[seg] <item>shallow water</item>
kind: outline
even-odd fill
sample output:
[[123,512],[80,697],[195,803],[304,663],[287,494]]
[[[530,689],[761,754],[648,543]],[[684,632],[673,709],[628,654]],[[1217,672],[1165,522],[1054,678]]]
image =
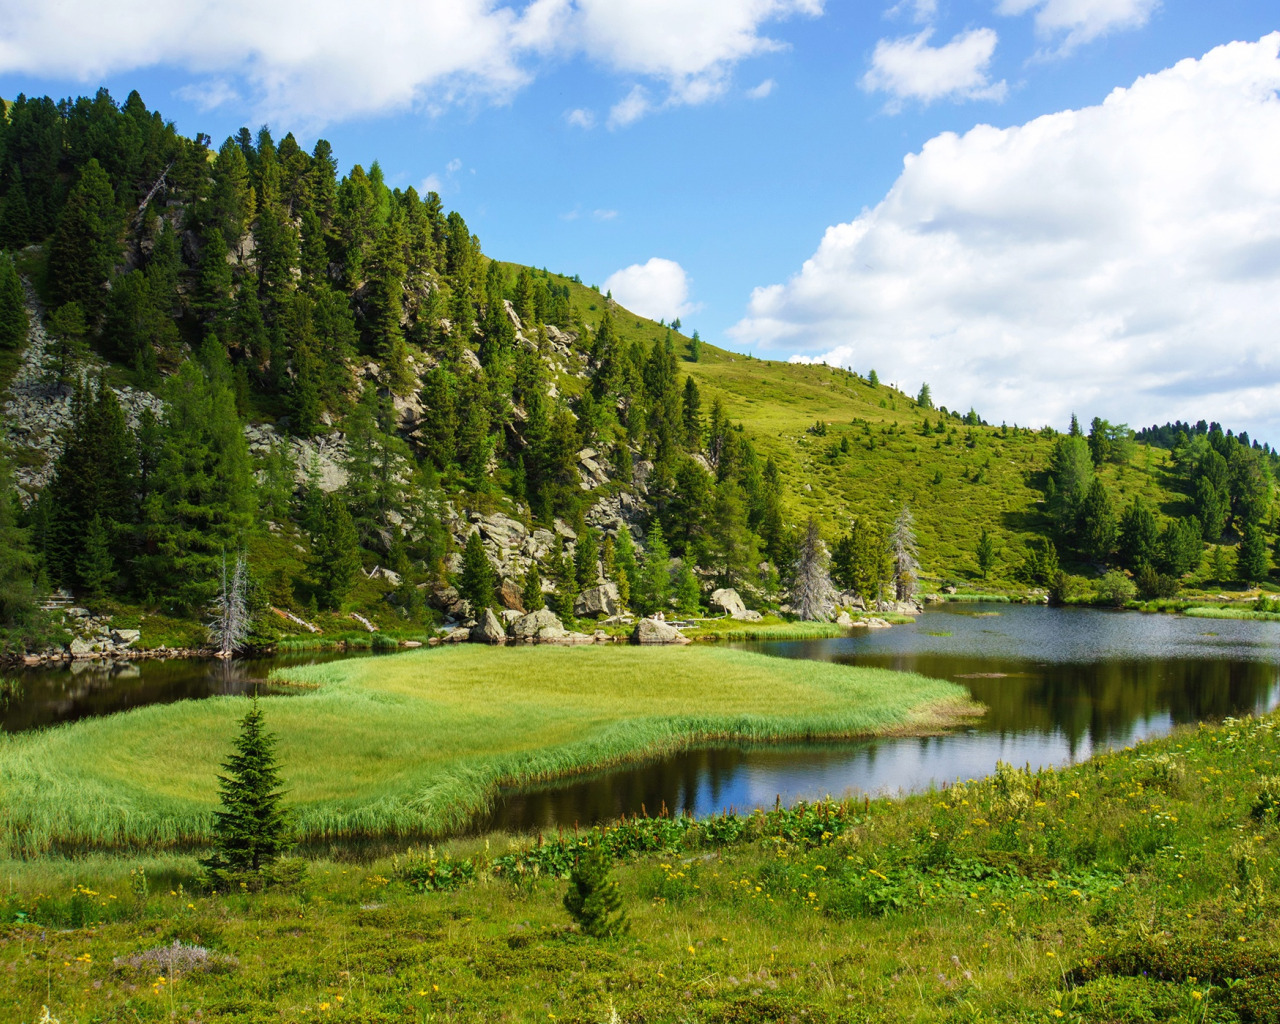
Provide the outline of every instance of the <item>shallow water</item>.
[[945,736],[797,747],[741,747],[692,751],[663,760],[527,792],[506,793],[477,828],[528,831],[592,823],[634,813],[687,812],[696,816],[844,794],[895,794],[989,774],[998,760],[1033,767],[1074,763],[1098,750],[1126,746],[1142,738],[1167,733],[1176,725],[1268,710],[1280,704],[1280,624],[1015,605],[944,605],[923,614],[916,623],[885,630],[857,630],[851,637],[745,645],[750,649],[780,657],[805,658],[917,672],[962,683],[989,711],[967,728]]
[[297,693],[290,688],[273,688],[265,680],[273,668],[313,663],[358,655],[311,653],[229,661],[195,660],[81,661],[8,673],[8,678],[17,684],[17,691],[7,696],[0,694],[0,730],[14,732],[128,710],[145,705],[214,696],[253,693]]

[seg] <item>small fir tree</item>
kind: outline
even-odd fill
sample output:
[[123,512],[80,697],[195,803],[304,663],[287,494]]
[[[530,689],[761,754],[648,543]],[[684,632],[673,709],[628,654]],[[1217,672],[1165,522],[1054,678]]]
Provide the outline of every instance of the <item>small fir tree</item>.
[[484,610],[494,603],[495,574],[477,531],[473,531],[468,537],[463,554],[463,563],[458,586],[459,595],[468,602],[472,615],[478,617],[482,615]]
[[690,617],[698,615],[700,610],[701,588],[697,577],[689,560],[685,558],[681,563],[676,573],[674,589],[674,597],[677,611],[681,616]]
[[318,606],[337,610],[353,588],[360,565],[358,538],[353,519],[344,501],[337,494],[326,494],[321,498],[316,528],[311,537],[310,570],[316,589],[313,594]]
[[977,543],[975,552],[979,568],[985,581],[988,577],[989,573],[995,562],[996,553],[994,540],[984,527]]
[[248,712],[240,722],[241,732],[235,743],[235,750],[222,766],[225,773],[218,776],[221,810],[216,812],[213,830],[213,849],[209,857],[201,861],[216,886],[221,888],[237,874],[262,871],[292,846],[287,814],[282,806],[280,767],[275,755],[275,736],[264,731],[262,710],[255,695]]
[[521,595],[521,599],[526,611],[531,613],[545,608],[545,600],[542,588],[541,577],[536,562],[532,562],[524,575]]
[[608,854],[600,843],[594,843],[582,851],[570,874],[569,886],[564,899],[565,909],[584,934],[594,938],[605,938],[624,934],[629,927],[622,905],[622,898],[617,883],[611,879]]

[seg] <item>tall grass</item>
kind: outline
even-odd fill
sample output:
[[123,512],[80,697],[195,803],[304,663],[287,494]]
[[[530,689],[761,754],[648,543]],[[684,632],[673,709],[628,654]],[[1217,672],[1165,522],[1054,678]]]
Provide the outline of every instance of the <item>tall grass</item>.
[[997,603],[1010,604],[1011,600],[1010,596],[985,593],[958,593],[942,595],[946,603]]
[[712,637],[731,642],[793,640],[830,638],[848,635],[848,628],[829,622],[786,622],[753,624],[727,620],[699,625],[696,630],[689,631],[694,638],[704,639]]
[[1212,619],[1232,619],[1239,620],[1280,622],[1280,612],[1260,611],[1248,608],[1228,607],[1211,607],[1198,606],[1186,608],[1181,614],[1189,617]]
[[[515,650],[465,647],[281,669],[272,678],[315,689],[295,697],[263,697],[268,727],[279,735],[279,754],[299,837],[310,842],[329,838],[443,834],[463,827],[506,784],[528,784],[714,742],[855,737],[934,729],[968,700],[961,686],[894,671],[779,659],[730,649],[535,648]],[[209,834],[219,764],[227,755],[245,704],[234,697],[148,707],[33,733],[0,736],[0,789],[6,797],[0,816],[0,852],[28,855],[55,849],[171,847],[202,843]]]

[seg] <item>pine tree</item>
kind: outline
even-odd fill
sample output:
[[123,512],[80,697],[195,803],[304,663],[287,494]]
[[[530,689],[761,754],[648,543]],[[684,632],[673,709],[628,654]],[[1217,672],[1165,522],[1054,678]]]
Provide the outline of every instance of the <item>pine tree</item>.
[[310,572],[316,588],[317,605],[327,609],[338,610],[353,588],[361,563],[357,530],[346,504],[339,495],[330,493],[321,498],[317,526],[311,536]]
[[895,520],[889,539],[889,546],[893,563],[893,572],[897,601],[908,601],[914,598],[920,570],[914,526],[914,519],[909,507],[904,504]]
[[1103,561],[1109,556],[1114,546],[1116,537],[1116,523],[1110,499],[1101,481],[1094,478],[1077,514],[1076,534],[1080,551],[1087,558],[1097,561]]
[[52,342],[53,365],[46,368],[54,383],[64,386],[70,384],[77,378],[79,368],[90,352],[86,340],[89,330],[83,307],[76,301],[70,301],[59,307],[48,319],[47,330]]
[[597,532],[593,529],[586,529],[577,541],[574,554],[575,576],[579,590],[597,586],[599,574],[599,542]]
[[192,609],[205,605],[215,594],[222,553],[243,548],[256,506],[250,457],[231,387],[231,374],[220,346],[207,347],[212,364],[207,368],[190,359],[165,382],[161,450],[151,481],[152,488],[144,515],[149,552],[142,561],[156,593],[165,593],[181,607]]
[[927,409],[933,409],[930,385],[926,382],[923,383],[917,398],[917,404],[921,407]]
[[480,617],[486,608],[491,607],[494,602],[495,573],[480,538],[478,531],[473,531],[468,537],[463,554],[463,562],[458,584],[459,595],[468,603],[473,617]]
[[1254,523],[1249,523],[1244,529],[1242,538],[1237,551],[1236,566],[1236,577],[1247,583],[1255,583],[1267,578],[1269,568],[1267,548],[1261,527]]
[[791,590],[791,605],[798,617],[806,621],[828,619],[834,607],[834,594],[829,573],[830,559],[820,534],[817,521],[811,517],[808,521],[794,569],[794,580]]
[[91,596],[100,598],[105,594],[117,575],[111,549],[109,533],[100,514],[95,513],[87,525],[83,540],[83,545],[76,559],[75,571],[81,585]]
[[668,607],[671,587],[669,562],[669,551],[663,535],[660,521],[655,520],[650,528],[646,541],[646,551],[632,592],[636,606],[642,614],[651,615]]
[[47,278],[54,305],[75,301],[80,303],[89,322],[94,323],[103,310],[107,297],[106,286],[112,270],[120,255],[120,238],[123,221],[110,180],[97,160],[90,158],[82,169],[78,181],[69,194],[50,245],[47,269]]
[[684,429],[684,445],[691,453],[701,450],[703,425],[702,421],[700,392],[692,376],[687,376],[684,388],[682,417]]
[[570,916],[586,935],[597,939],[624,934],[628,928],[619,887],[610,877],[610,864],[608,854],[601,843],[596,842],[582,850],[570,874],[568,890],[564,898],[564,905]]
[[976,545],[975,552],[978,565],[984,580],[988,578],[989,572],[995,562],[996,553],[994,540],[984,526]]
[[541,579],[536,562],[531,562],[523,578],[521,597],[526,612],[533,612],[545,608],[545,599],[542,589]]
[[7,256],[0,254],[0,349],[15,349],[21,347],[26,341],[29,328],[29,319],[25,301],[25,294],[17,271],[11,259]]
[[292,846],[288,817],[282,806],[281,774],[275,751],[275,736],[264,730],[262,710],[255,695],[248,712],[240,722],[241,732],[235,743],[235,751],[222,765],[224,774],[218,776],[221,809],[215,812],[211,855],[201,861],[216,887],[222,888],[234,881],[236,875],[248,872],[256,873],[268,867]]
[[1159,533],[1154,514],[1147,506],[1140,495],[1135,495],[1132,502],[1121,517],[1119,531],[1118,551],[1122,564],[1136,572],[1143,564],[1154,565],[1157,555]]
[[673,594],[677,611],[681,616],[690,617],[698,615],[700,611],[701,587],[692,565],[688,559],[683,559],[680,564],[675,575]]
[[36,562],[29,549],[27,534],[18,524],[18,501],[9,464],[0,451],[0,650],[7,646],[3,633],[15,630],[20,631],[31,624],[37,612],[34,590]]

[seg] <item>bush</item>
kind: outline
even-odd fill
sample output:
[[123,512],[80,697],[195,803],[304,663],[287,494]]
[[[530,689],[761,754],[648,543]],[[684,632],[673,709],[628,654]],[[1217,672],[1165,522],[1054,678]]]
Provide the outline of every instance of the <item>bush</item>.
[[1137,587],[1121,570],[1109,570],[1097,583],[1095,592],[1098,602],[1104,604],[1115,607],[1122,607],[1137,596]]

